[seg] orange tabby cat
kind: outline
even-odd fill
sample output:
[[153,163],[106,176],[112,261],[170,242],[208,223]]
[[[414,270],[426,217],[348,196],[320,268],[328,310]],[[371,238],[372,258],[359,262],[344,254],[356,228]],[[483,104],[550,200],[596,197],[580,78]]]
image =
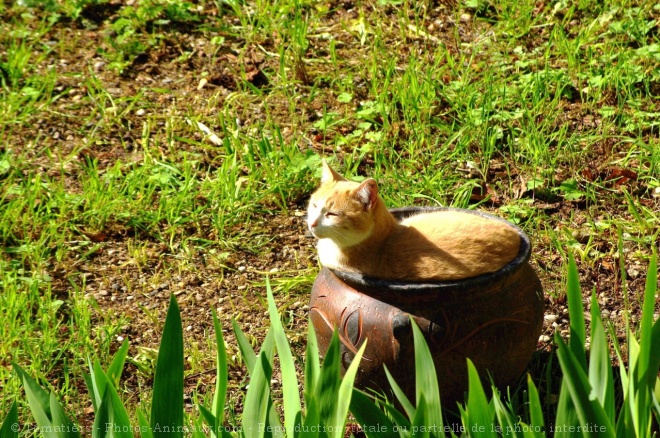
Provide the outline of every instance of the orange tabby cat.
[[398,222],[388,210],[384,202],[378,195],[376,180],[370,178],[360,183],[350,181],[342,177],[323,160],[323,171],[320,188],[312,195],[308,209],[308,226],[313,235],[319,239],[317,247],[321,263],[329,268],[360,273],[365,276],[391,280],[422,281],[459,280],[497,271],[516,257],[520,246],[520,237],[515,229],[504,222],[458,211],[444,211],[418,214]]

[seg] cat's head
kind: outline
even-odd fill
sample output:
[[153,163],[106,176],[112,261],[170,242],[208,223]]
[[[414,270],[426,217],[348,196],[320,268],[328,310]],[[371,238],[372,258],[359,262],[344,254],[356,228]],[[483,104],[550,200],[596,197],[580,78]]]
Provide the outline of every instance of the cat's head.
[[328,238],[340,247],[348,247],[358,244],[369,237],[374,227],[374,217],[373,212],[378,200],[378,189],[375,180],[370,178],[360,183],[350,181],[337,173],[323,159],[323,169],[320,188],[312,194],[308,208],[308,226],[313,235],[319,239]]

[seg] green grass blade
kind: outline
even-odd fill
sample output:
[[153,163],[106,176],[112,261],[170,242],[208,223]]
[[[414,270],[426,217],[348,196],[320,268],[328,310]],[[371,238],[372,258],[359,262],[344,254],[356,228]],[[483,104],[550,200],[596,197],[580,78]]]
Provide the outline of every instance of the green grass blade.
[[[429,414],[433,414],[430,406],[426,403],[425,394],[422,392],[418,397],[416,410],[411,422],[411,427],[412,435],[416,437],[431,437],[431,428],[427,427],[434,424],[429,418]],[[434,434],[434,436],[444,436],[444,433],[440,434]]]
[[[42,389],[40,385],[19,366],[15,363],[12,362],[12,367],[20,379],[23,383],[27,394],[27,390],[29,386],[35,405],[40,408],[49,420],[51,419],[50,404],[50,398],[48,393]],[[32,403],[30,403],[31,409],[32,407]]]
[[320,369],[319,355],[317,339],[315,333],[311,320],[308,320],[308,333],[306,350],[305,355],[305,370],[304,393],[306,405],[308,405],[313,397],[317,386]]
[[250,375],[254,366],[256,362],[256,354],[253,349],[249,341],[234,319],[232,317],[232,325],[241,354],[246,365],[247,370]]
[[211,427],[213,435],[217,437],[216,429],[214,429],[216,424],[216,418],[214,414],[202,404],[198,404],[198,409],[200,410],[201,416],[207,424]]
[[0,438],[18,438],[18,432],[19,428],[18,419],[18,410],[17,405],[15,400],[11,406],[0,428]]
[[384,370],[389,383],[393,391],[395,396],[408,416],[408,418],[412,419],[415,412],[415,408],[410,401],[393,377],[389,371],[386,365],[384,365]]
[[51,392],[50,397],[50,408],[52,415],[52,419],[51,423],[54,427],[59,428],[60,432],[58,435],[61,438],[76,438],[80,436],[78,429],[68,417],[57,399],[54,393]]
[[605,429],[601,436],[614,436],[614,426],[610,420],[606,415],[604,410],[597,399],[590,399],[591,389],[587,376],[579,361],[573,354],[569,347],[563,342],[559,334],[555,334],[555,341],[558,345],[558,349],[557,353],[563,373],[563,380],[569,393],[575,407],[580,424],[585,424],[596,425]]
[[[529,414],[532,428],[539,431],[543,430],[545,426],[544,421],[543,407],[541,404],[538,391],[530,375],[527,376],[528,390]],[[544,434],[540,432],[535,435],[538,436],[544,436]]]
[[495,437],[498,435],[493,430],[492,426],[495,413],[495,409],[493,403],[489,403],[484,390],[478,373],[474,365],[470,359],[467,359],[468,375],[468,399],[466,409],[469,426],[472,432],[472,436],[479,437]]
[[104,392],[95,415],[94,422],[92,428],[92,438],[103,438],[107,436],[112,436],[108,432],[107,424],[111,424],[111,406],[108,407],[112,402],[109,396],[108,392]]
[[[517,424],[511,413],[497,396],[493,396],[493,401],[497,423],[495,427],[495,431],[505,432],[507,436],[517,437],[522,436],[522,432],[519,432],[515,426]],[[495,387],[492,391],[496,391]],[[489,429],[493,429],[492,425]]]
[[577,267],[572,253],[569,253],[569,262],[567,284],[567,297],[570,320],[570,332],[569,347],[585,372],[587,369],[585,348],[586,334],[586,330],[584,312],[584,306],[582,300],[582,295]]
[[101,404],[102,398],[106,388],[107,380],[99,362],[95,360],[93,363],[89,362],[90,374],[94,390],[94,396],[96,400],[96,404],[97,406]]
[[127,357],[129,345],[128,340],[125,340],[122,345],[116,353],[108,369],[106,374],[110,383],[117,389],[119,382],[124,366]]
[[[635,379],[638,383],[636,405],[638,409],[639,433],[650,433],[651,419],[651,412],[648,408],[651,404],[651,395],[654,388],[658,373],[658,362],[660,353],[657,349],[658,339],[653,339],[654,313],[656,303],[657,281],[657,258],[654,252],[650,262],[647,274],[640,331],[639,354],[635,369]],[[656,350],[652,351],[655,343]]]
[[270,390],[269,385],[272,372],[272,367],[266,356],[266,352],[261,351],[258,356],[251,375],[248,390],[246,396],[243,414],[243,429],[247,438],[259,438],[264,436],[264,431],[269,410]]
[[[194,424],[194,429],[191,434],[191,438],[206,438],[206,436],[203,431],[203,425],[204,419],[200,417],[199,417],[195,419]],[[213,434],[214,437],[217,434]]]
[[595,291],[592,295],[591,306],[591,340],[589,370],[588,372],[589,382],[594,394],[598,399],[608,418],[614,419],[614,384],[609,352],[609,348],[604,328],[600,316],[600,311]]
[[566,428],[555,429],[554,436],[558,438],[580,436],[582,436],[581,433],[577,433],[567,428],[579,424],[579,419],[568,387],[568,383],[563,379],[561,385],[557,407],[557,412],[555,420],[555,425],[566,425]]
[[[89,395],[92,402],[93,408],[95,413],[97,411],[99,402],[96,393],[97,389],[96,384],[91,374],[84,373],[83,376],[87,389]],[[89,364],[89,358],[88,361]],[[91,370],[91,364],[90,367]]]
[[213,397],[212,408],[215,422],[209,424],[213,428],[213,432],[217,435],[218,427],[222,425],[224,418],[224,408],[226,396],[228,377],[226,350],[222,331],[222,327],[217,317],[215,310],[212,311],[216,343],[216,384]]
[[[392,420],[400,430],[411,430],[411,420],[408,419],[391,404],[390,403],[386,403],[382,405],[384,409]],[[414,418],[416,411],[413,411],[413,415],[409,418]]]
[[444,428],[438,382],[434,364],[430,351],[421,331],[411,316],[411,323],[413,331],[415,358],[416,396],[418,405],[416,410],[419,410],[419,401],[424,394],[425,403],[428,407],[427,421],[431,424],[443,429]]
[[361,359],[367,344],[366,340],[360,348],[342,378],[338,393],[338,400],[337,398],[334,420],[332,424],[335,428],[335,437],[340,438],[344,437],[344,431],[352,394],[353,386]]
[[340,368],[341,368],[339,340],[337,330],[335,330],[332,337],[324,358],[319,377],[319,384],[317,388],[319,414],[321,422],[328,422],[332,421],[336,407],[338,394],[341,381]]
[[301,421],[301,405],[300,396],[298,390],[298,382],[293,358],[286,335],[277,310],[268,278],[266,278],[266,285],[267,289],[269,313],[280,363],[282,378],[283,402],[285,426],[295,436],[296,425],[299,425]]
[[144,413],[141,409],[137,410],[138,423],[140,430],[141,438],[153,438],[153,433],[150,426],[149,422],[146,417]]
[[352,392],[352,396],[350,404],[350,410],[353,415],[359,424],[364,425],[374,425],[374,430],[365,429],[364,431],[367,437],[398,437],[398,435],[394,430],[394,423],[388,417],[373,401],[370,397],[360,390],[353,388]]
[[177,438],[183,436],[183,401],[184,361],[182,324],[178,304],[172,294],[170,301],[160,345],[155,374],[150,424],[155,437]]

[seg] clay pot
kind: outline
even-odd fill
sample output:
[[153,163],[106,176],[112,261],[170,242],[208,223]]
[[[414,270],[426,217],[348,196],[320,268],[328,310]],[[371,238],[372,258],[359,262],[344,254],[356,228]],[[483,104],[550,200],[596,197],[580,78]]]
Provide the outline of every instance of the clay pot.
[[[539,279],[528,263],[531,247],[529,239],[521,229],[507,222],[520,234],[521,242],[519,254],[514,260],[497,272],[459,281],[426,283],[395,282],[363,277],[354,273],[322,269],[313,285],[310,306],[310,315],[322,354],[326,351],[335,327],[339,330],[343,368],[347,367],[364,341],[368,342],[356,379],[356,387],[370,388],[390,395],[391,391],[383,370],[384,363],[412,401],[415,393],[414,354],[410,314],[422,330],[433,356],[444,406],[454,406],[454,401],[462,401],[468,384],[466,358],[470,358],[483,377],[491,375],[499,388],[514,384],[524,371],[536,347],[543,320],[543,292]],[[447,208],[403,208],[391,210],[398,220],[422,212],[442,210]],[[476,211],[462,210],[497,220],[501,219]]]

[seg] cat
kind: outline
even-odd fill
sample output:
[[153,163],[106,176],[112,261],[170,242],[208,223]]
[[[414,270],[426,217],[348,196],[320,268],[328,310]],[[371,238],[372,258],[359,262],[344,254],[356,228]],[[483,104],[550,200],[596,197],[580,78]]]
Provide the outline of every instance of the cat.
[[311,196],[308,208],[308,229],[318,240],[317,248],[321,264],[332,269],[355,272],[367,277],[396,281],[447,281],[460,280],[497,271],[518,256],[521,238],[515,228],[502,221],[464,212],[452,210],[417,214],[398,222],[388,210],[379,194],[375,179],[369,178],[360,183],[347,180],[335,171],[323,160],[321,185]]

